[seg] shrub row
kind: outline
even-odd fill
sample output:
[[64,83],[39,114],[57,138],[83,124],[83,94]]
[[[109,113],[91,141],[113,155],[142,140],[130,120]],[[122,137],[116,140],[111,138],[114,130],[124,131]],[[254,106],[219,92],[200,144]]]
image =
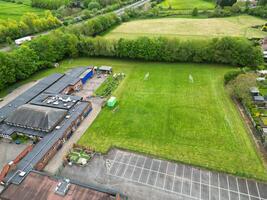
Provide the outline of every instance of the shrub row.
[[213,63],[228,64],[236,66],[257,66],[263,63],[263,57],[261,48],[253,45],[253,43],[244,38],[237,38],[227,37],[218,39],[198,40],[191,40],[182,41],[178,39],[173,39],[161,37],[155,38],[142,37],[137,39],[131,40],[130,39],[110,40],[102,38],[84,38],[79,41],[79,51],[81,56],[109,56],[123,58],[137,59],[153,61],[182,62],[209,63]]
[[105,31],[113,26],[120,24],[121,22],[120,18],[114,13],[109,13],[107,14],[98,16],[94,18],[87,20],[87,21],[80,24],[69,26],[66,28],[65,28],[64,32],[72,33],[78,36],[80,35],[89,36],[94,36],[101,33]]
[[32,13],[28,13],[24,15],[20,21],[11,20],[9,19],[4,21],[4,20],[0,21],[0,42],[3,42],[7,40],[7,38],[14,39],[22,37],[31,34],[51,29],[57,27],[61,25],[61,23],[57,18],[52,15],[50,11],[46,11],[45,16],[43,17],[38,17],[36,14]]
[[55,10],[64,5],[66,5],[70,4],[70,0],[31,0],[32,2],[32,6],[35,7],[42,8],[46,9]]
[[214,63],[229,64],[237,66],[257,66],[263,62],[263,56],[260,48],[254,46],[251,42],[246,39],[238,38],[232,38],[228,37],[219,39],[212,39],[205,41],[201,40],[187,41],[181,41],[177,39],[161,38],[150,38],[144,37],[132,40],[127,39],[113,40],[107,39],[100,37],[95,38],[83,37],[78,37],[73,34],[64,33],[60,31],[56,31],[52,34],[41,36],[30,42],[23,45],[10,53],[0,53],[0,89],[2,89],[8,84],[16,82],[18,80],[22,80],[27,78],[34,73],[45,68],[52,67],[54,63],[66,58],[80,56],[100,56],[146,60],[153,61],[181,62],[210,63]]

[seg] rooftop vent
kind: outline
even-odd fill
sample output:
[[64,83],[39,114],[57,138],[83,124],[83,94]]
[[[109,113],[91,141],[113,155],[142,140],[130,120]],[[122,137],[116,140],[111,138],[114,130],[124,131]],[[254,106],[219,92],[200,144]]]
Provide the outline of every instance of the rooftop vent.
[[69,189],[70,185],[70,181],[69,179],[65,179],[61,181],[60,181],[57,185],[55,189],[55,193],[59,195],[64,196],[66,195]]

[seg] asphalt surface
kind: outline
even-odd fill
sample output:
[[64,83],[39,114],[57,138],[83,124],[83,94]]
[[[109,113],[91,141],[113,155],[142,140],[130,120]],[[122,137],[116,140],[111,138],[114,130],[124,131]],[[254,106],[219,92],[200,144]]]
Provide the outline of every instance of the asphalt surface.
[[[115,11],[112,11],[119,16],[120,16],[124,13],[126,9],[135,9],[140,7],[146,3],[151,1],[149,0],[141,0],[139,1],[134,3],[126,6]],[[5,47],[0,48],[0,52],[7,52],[12,50],[13,49],[9,46],[5,46]],[[44,32],[42,33],[38,33],[34,35],[31,36],[37,36],[46,35],[50,33],[50,32],[54,30],[53,28],[53,30]],[[76,24],[82,23],[85,21],[79,21],[81,22],[77,22]],[[72,24],[70,25],[75,25],[73,24]]]
[[129,197],[129,199],[148,200],[160,200],[164,199],[173,200],[267,200],[267,184],[265,183],[217,172],[202,169],[188,165],[166,161],[135,153],[116,149],[112,149],[107,155],[96,155],[89,163],[87,167],[71,166],[67,166],[61,170],[60,176],[66,177],[103,188],[115,190]]

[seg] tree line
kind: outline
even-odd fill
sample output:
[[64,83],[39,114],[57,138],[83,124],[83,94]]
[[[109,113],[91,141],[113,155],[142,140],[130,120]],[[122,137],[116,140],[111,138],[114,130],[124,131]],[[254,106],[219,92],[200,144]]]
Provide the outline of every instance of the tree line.
[[50,11],[46,11],[44,17],[40,17],[37,15],[33,13],[28,13],[22,16],[21,20],[19,21],[9,19],[7,20],[0,20],[0,42],[4,42],[9,40],[11,39],[15,39],[28,35],[52,29],[61,25],[61,21],[54,17]]
[[163,37],[153,38],[143,37],[135,39],[121,39],[117,40],[107,39],[100,37],[95,38],[82,36],[76,36],[75,34],[67,33],[58,30],[48,35],[41,36],[30,42],[25,44],[11,52],[0,53],[0,89],[3,89],[6,85],[28,78],[34,73],[42,69],[53,67],[54,63],[70,57],[87,56],[92,56],[111,57],[154,61],[177,62],[212,63],[228,64],[236,66],[257,66],[263,63],[263,58],[261,48],[253,45],[253,43],[244,38],[235,38],[229,37],[204,40],[187,40],[185,41]]
[[113,26],[117,25],[121,23],[121,19],[114,13],[109,13],[107,14],[101,15],[88,20],[80,24],[70,26],[62,28],[63,31],[68,33],[72,33],[78,36],[82,35],[87,36],[95,36],[107,30]]

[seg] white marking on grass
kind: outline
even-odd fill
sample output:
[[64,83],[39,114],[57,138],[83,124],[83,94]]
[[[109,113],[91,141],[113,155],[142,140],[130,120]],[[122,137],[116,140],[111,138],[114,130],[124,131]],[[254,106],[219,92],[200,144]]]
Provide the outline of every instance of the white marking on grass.
[[150,75],[150,73],[148,71],[145,75],[144,80],[148,80]]
[[189,77],[189,81],[190,83],[194,83],[194,80],[192,75],[190,73]]

